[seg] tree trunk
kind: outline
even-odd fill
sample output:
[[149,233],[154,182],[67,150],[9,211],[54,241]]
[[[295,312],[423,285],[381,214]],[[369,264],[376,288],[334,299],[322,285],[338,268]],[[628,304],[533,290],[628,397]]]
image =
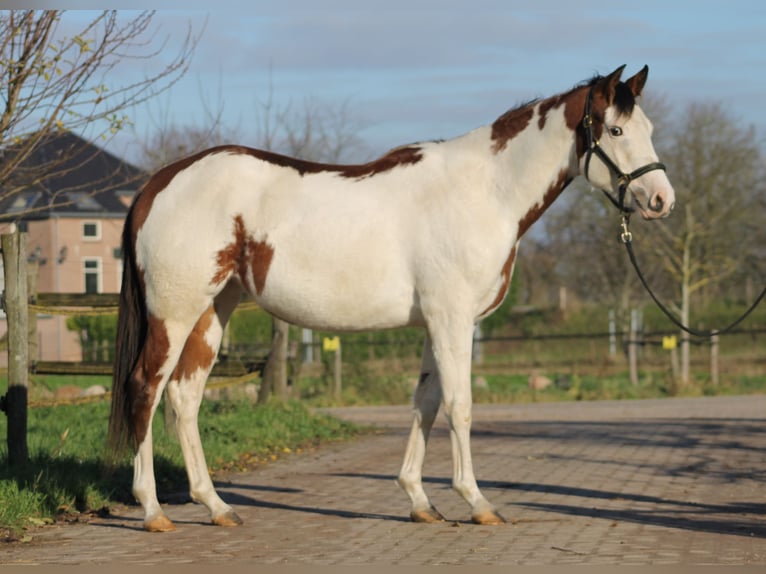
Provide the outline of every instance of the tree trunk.
[[[680,381],[682,386],[687,386],[690,381],[690,336],[688,332],[681,330],[681,372]],[[689,303],[688,284],[684,283],[682,287],[682,305],[681,322],[685,325],[689,325]]]
[[287,375],[287,352],[289,329],[289,323],[273,317],[272,322],[272,341],[271,346],[264,370],[258,397],[259,405],[267,402],[272,392],[281,400],[285,400],[288,396]]
[[[690,207],[687,205],[686,213],[688,233],[683,244],[682,265],[681,274],[682,278],[681,285],[681,313],[680,320],[683,325],[689,325],[690,305],[691,259],[691,246],[693,238],[693,218]],[[682,330],[681,335],[681,369],[680,382],[682,386],[687,386],[690,381],[690,337],[688,333]]]

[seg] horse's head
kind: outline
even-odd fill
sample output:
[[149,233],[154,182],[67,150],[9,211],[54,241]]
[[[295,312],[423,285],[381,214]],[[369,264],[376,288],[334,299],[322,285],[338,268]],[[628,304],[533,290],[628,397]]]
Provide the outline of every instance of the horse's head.
[[582,128],[585,140],[584,152],[580,158],[580,171],[592,185],[604,191],[621,210],[629,211],[627,193],[632,196],[636,208],[645,219],[654,219],[667,216],[672,211],[676,195],[666,175],[664,165],[659,162],[651,140],[652,124],[636,102],[642,91],[648,75],[648,67],[644,67],[639,73],[624,82],[620,81],[624,65],[608,76],[595,80],[588,91]]

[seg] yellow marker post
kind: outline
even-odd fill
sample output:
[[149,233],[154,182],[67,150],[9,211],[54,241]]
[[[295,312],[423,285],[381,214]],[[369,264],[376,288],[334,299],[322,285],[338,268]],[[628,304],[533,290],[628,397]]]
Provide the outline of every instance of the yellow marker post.
[[338,336],[333,337],[325,337],[323,340],[323,352],[336,352],[340,345],[340,340]]
[[333,337],[325,337],[323,340],[323,352],[333,352],[334,354],[333,369],[334,373],[334,383],[333,396],[336,401],[340,401],[342,392],[342,364],[340,338],[337,336]]

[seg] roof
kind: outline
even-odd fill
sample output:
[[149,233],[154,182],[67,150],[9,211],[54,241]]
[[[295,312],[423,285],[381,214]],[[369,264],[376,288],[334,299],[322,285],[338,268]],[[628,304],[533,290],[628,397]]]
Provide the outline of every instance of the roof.
[[[125,217],[131,199],[148,177],[142,170],[68,131],[58,131],[47,136],[0,187],[0,221],[27,219],[46,219],[52,216]],[[22,144],[16,148],[10,147],[0,153],[0,163],[21,148]],[[20,187],[22,191],[14,193]]]

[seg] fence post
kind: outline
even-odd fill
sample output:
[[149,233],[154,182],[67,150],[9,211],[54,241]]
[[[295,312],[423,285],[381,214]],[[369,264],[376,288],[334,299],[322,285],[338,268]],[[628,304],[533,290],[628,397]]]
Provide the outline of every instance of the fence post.
[[630,330],[628,344],[628,355],[629,363],[630,381],[632,385],[638,385],[638,379],[637,357],[638,347],[638,313],[635,309],[631,311],[631,317]]
[[475,364],[482,364],[484,356],[483,351],[483,334],[482,327],[480,322],[476,323],[473,335],[472,352],[472,362]]
[[5,304],[8,333],[8,391],[2,403],[8,419],[7,434],[8,462],[11,466],[26,462],[28,458],[27,435],[28,371],[28,298],[26,273],[27,269],[27,233],[14,232],[13,234],[3,234],[1,239],[5,278]]
[[333,396],[336,401],[340,401],[342,396],[342,346],[339,338],[337,346],[334,352],[334,389]]
[[[30,309],[28,311],[28,363],[33,365],[37,362],[39,357],[37,327],[37,312]],[[27,264],[27,301],[32,304],[36,303],[38,284],[39,263],[35,260]]]
[[714,386],[718,386],[719,382],[719,365],[718,361],[719,351],[719,336],[717,332],[713,333],[710,339],[710,361],[711,383]]
[[616,322],[615,313],[614,309],[609,309],[608,313],[609,343],[609,355],[613,360],[616,356],[616,345],[617,341],[616,332]]
[[303,362],[309,364],[314,362],[313,335],[313,331],[310,329],[303,328],[301,332],[303,347]]

